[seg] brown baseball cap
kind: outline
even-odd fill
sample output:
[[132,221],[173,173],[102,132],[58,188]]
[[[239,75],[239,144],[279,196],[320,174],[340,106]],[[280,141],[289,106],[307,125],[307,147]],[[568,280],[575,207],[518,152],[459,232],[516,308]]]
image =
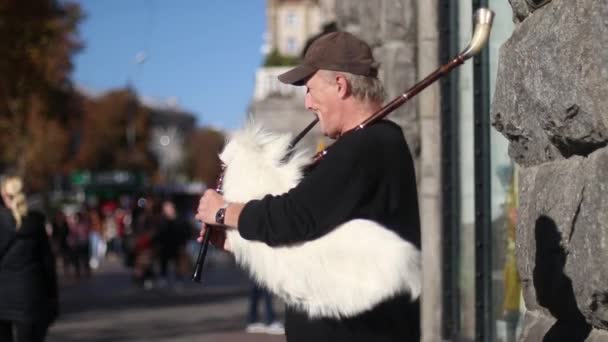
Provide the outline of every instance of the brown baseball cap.
[[307,50],[301,64],[277,77],[283,83],[295,85],[302,85],[317,71],[322,69],[327,70],[347,72],[358,75],[376,77],[378,65],[374,59],[371,49],[364,41],[347,32],[333,32],[324,35],[314,40]]

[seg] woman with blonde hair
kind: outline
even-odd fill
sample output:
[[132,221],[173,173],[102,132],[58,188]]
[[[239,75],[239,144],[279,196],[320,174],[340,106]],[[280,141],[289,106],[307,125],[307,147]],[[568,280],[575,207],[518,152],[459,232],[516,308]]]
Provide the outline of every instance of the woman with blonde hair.
[[45,228],[45,217],[40,213],[28,210],[26,199],[21,178],[14,176],[7,176],[0,183],[0,193],[4,207],[0,206],[0,341],[25,342],[37,342],[44,341],[49,326],[55,319],[57,312],[57,300],[58,296],[55,263]]

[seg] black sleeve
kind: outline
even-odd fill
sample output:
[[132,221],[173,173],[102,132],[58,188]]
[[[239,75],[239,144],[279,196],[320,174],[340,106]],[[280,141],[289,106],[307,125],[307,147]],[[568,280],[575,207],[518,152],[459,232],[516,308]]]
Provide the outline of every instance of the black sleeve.
[[244,239],[261,241],[273,246],[312,240],[323,235],[338,225],[352,218],[356,209],[366,200],[366,194],[375,186],[378,176],[378,165],[379,153],[374,153],[373,144],[363,143],[355,139],[350,139],[343,142],[339,141],[330,148],[326,157],[294,188],[285,194],[277,196],[269,195],[260,200],[251,201],[246,204],[239,218],[238,229]]

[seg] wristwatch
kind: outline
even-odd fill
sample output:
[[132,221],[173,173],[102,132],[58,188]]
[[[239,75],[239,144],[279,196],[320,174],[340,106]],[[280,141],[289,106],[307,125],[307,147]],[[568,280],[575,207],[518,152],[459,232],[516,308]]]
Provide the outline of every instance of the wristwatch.
[[225,216],[226,210],[229,205],[229,203],[225,203],[221,208],[220,207],[216,213],[215,218],[216,223],[220,225],[224,225]]

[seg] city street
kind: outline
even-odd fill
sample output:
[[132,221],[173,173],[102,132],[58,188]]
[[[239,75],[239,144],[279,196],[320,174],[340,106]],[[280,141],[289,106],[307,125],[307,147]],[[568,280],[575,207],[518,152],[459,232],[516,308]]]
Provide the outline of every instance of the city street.
[[[195,284],[188,279],[182,287],[167,286],[162,288],[156,287],[146,290],[136,287],[131,280],[129,270],[123,267],[118,259],[107,260],[89,279],[74,279],[60,275],[61,314],[49,331],[48,342],[155,341],[213,341],[278,342],[285,341],[284,335],[248,334],[244,332],[248,302],[248,279],[226,255],[215,255],[205,272],[203,285]],[[281,318],[283,313],[283,304],[275,299],[275,306]],[[264,317],[263,306],[259,303],[260,317]]]

